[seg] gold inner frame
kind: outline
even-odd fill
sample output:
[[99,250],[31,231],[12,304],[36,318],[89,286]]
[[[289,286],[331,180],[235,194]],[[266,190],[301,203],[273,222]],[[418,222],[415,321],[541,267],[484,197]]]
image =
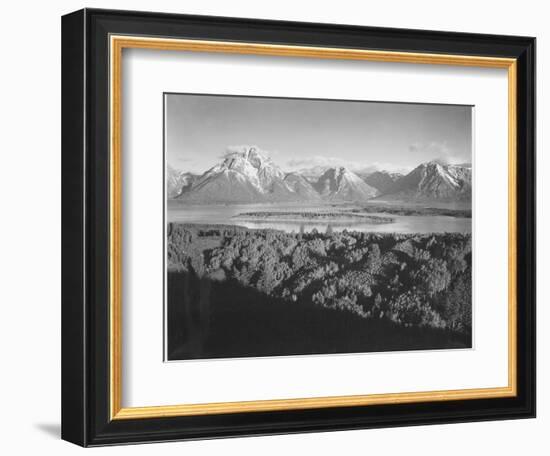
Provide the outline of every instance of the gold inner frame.
[[[246,412],[288,410],[419,402],[511,397],[517,395],[517,339],[516,330],[517,308],[517,246],[517,197],[516,193],[517,171],[517,151],[516,130],[517,108],[517,59],[461,55],[452,55],[349,49],[194,40],[111,35],[110,41],[110,269],[110,419],[128,419],[201,415]],[[497,68],[508,69],[508,79],[508,282],[508,385],[504,387],[416,392],[282,399],[236,402],[185,404],[166,406],[122,407],[122,335],[122,255],[122,216],[121,197],[122,183],[121,108],[122,80],[121,76],[122,52],[124,48],[152,49],[166,51],[185,51],[280,56],[325,59],[337,59]]]

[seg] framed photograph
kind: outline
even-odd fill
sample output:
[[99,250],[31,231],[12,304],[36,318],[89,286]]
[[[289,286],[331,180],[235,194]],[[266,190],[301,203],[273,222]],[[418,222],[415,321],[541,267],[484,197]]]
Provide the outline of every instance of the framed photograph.
[[83,446],[535,417],[535,38],[87,9],[63,16],[62,25],[62,260],[62,438]]

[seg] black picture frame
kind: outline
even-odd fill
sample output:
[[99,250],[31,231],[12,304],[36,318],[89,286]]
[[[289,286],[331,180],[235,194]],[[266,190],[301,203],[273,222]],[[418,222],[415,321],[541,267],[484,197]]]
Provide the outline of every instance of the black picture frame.
[[[129,443],[355,429],[525,418],[535,417],[535,94],[535,39],[528,37],[489,35],[214,17],[91,9],[85,9],[64,16],[62,20],[62,438],[84,447]],[[113,34],[261,43],[457,55],[517,58],[517,395],[513,397],[275,411],[117,420],[110,419],[109,280],[109,37]]]

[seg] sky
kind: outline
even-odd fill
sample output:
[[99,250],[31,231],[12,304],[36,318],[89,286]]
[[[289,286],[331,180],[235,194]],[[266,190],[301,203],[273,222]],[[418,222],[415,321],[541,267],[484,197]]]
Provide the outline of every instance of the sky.
[[472,146],[472,106],[367,102],[208,95],[184,94],[165,94],[166,155],[168,164],[178,170],[200,174],[220,162],[227,151],[236,146],[254,145],[267,152],[271,159],[285,171],[290,171],[317,166],[346,166],[353,170],[375,169],[396,172],[406,172],[424,162],[436,159],[448,163],[470,163]]

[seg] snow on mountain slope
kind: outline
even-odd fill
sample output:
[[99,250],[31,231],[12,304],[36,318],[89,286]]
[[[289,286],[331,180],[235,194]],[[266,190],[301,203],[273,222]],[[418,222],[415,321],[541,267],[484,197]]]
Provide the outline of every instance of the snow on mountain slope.
[[180,199],[196,203],[251,203],[304,201],[313,198],[312,188],[305,179],[298,179],[293,175],[288,175],[272,162],[270,158],[256,146],[241,146],[239,149],[226,154],[222,162],[209,170],[197,179],[190,190],[180,195]]
[[177,197],[189,189],[198,176],[194,174],[180,171],[175,169],[169,165],[167,165],[166,172],[166,190],[168,199],[172,199]]
[[293,173],[300,175],[304,178],[311,183],[316,183],[319,178],[331,167],[327,166],[318,165],[310,168],[303,168],[296,171]]
[[437,162],[433,161],[427,163],[423,163],[406,175],[399,179],[378,198],[381,199],[391,199],[407,201],[467,201],[471,199],[471,168],[458,165],[443,165]]
[[311,201],[316,201],[321,199],[320,195],[315,189],[311,183],[303,176],[295,173],[288,173],[285,177],[284,181],[287,186],[296,194],[301,196],[304,200]]
[[379,193],[384,193],[400,178],[404,176],[399,173],[392,173],[385,171],[374,171],[376,172],[365,173],[367,174],[357,173],[368,185],[377,189]]
[[358,176],[354,173],[343,167],[337,168],[330,168],[319,178],[314,187],[323,198],[328,200],[345,201],[364,201],[370,199],[378,194],[377,190],[367,184]]

